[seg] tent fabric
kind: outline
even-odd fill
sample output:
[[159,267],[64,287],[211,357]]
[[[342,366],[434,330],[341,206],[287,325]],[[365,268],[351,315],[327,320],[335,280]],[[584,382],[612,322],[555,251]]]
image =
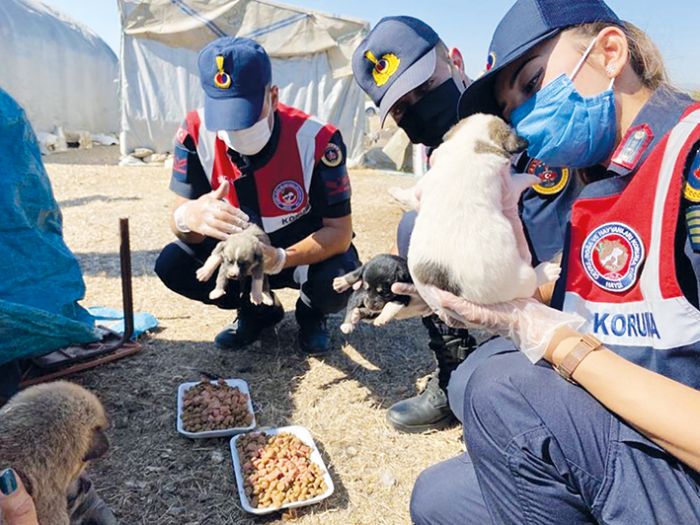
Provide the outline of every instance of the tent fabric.
[[143,146],[160,153],[172,151],[175,132],[189,110],[202,106],[204,101],[197,70],[197,57],[199,50],[212,40],[227,35],[251,37],[263,46],[271,57],[274,83],[280,87],[281,101],[327,121],[339,128],[348,146],[349,156],[354,157],[361,153],[366,121],[364,110],[365,96],[352,77],[351,62],[352,53],[368,30],[367,22],[282,5],[260,0],[119,0],[123,31],[121,57],[122,118],[120,139],[122,154],[126,155]]
[[0,365],[18,358],[39,355],[67,345],[91,342],[98,339],[93,327],[94,319],[76,302],[84,297],[85,287],[78,262],[62,239],[62,217],[41,159],[38,142],[24,111],[8,93],[0,88],[0,207],[2,214],[0,225],[0,316]]
[[0,54],[2,61],[0,72],[0,86],[12,95],[26,111],[36,132],[52,132],[59,126],[69,130],[96,133],[113,133],[119,130],[118,59],[106,43],[90,30],[57,11],[35,0],[1,0],[0,5]]

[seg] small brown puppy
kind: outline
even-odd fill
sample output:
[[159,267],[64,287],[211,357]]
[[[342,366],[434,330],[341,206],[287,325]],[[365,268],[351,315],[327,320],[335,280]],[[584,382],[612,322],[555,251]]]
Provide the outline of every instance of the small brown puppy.
[[0,411],[0,465],[11,467],[18,473],[35,503],[40,525],[68,525],[70,521],[67,506],[69,488],[84,470],[88,462],[104,455],[109,446],[104,430],[107,425],[107,419],[102,404],[92,393],[75,384],[61,381],[31,387],[15,395]]
[[213,300],[219,298],[226,294],[225,290],[228,280],[238,278],[241,284],[240,288],[242,294],[246,277],[252,277],[250,297],[252,303],[256,305],[264,304],[269,306],[275,303],[270,291],[269,282],[263,270],[264,256],[263,258],[262,244],[270,244],[269,238],[263,230],[255,224],[251,224],[246,229],[239,233],[232,234],[224,241],[219,242],[208,259],[196,273],[197,279],[202,282],[209,280],[217,268],[219,269],[215,287],[208,297]]

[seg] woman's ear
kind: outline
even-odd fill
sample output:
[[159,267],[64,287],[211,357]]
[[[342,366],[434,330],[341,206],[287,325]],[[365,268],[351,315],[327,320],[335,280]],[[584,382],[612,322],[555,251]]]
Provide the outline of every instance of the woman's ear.
[[610,80],[617,78],[622,72],[629,59],[629,45],[627,37],[621,28],[614,26],[609,26],[602,30],[598,36],[599,48],[602,58],[602,64],[606,74]]

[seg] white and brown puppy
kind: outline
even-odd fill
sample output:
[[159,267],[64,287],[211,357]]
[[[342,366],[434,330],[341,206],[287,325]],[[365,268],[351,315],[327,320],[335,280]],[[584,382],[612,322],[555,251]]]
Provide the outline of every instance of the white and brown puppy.
[[270,305],[274,304],[267,277],[264,273],[264,261],[262,244],[270,244],[269,238],[265,232],[254,223],[241,232],[230,235],[227,239],[218,243],[210,256],[196,273],[197,279],[203,282],[209,280],[218,267],[219,270],[215,287],[209,296],[212,300],[220,298],[226,293],[225,289],[229,279],[239,279],[242,294],[246,279],[251,276],[250,301],[257,306],[261,304]]
[[525,174],[511,175],[511,159],[514,154],[524,151],[527,145],[503,120],[494,116],[478,114],[462,121],[446,134],[444,143],[435,151],[432,167],[415,188],[392,193],[408,207],[419,207],[408,253],[409,270],[417,285],[433,285],[477,304],[492,304],[533,296],[538,285],[556,279],[560,271],[557,265],[546,263],[534,271],[521,223],[506,216],[526,188],[540,182],[537,177]]

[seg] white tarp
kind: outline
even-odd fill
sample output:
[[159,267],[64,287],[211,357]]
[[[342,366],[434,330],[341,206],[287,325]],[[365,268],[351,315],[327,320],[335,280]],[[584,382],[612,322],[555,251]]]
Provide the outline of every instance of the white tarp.
[[106,43],[90,30],[61,13],[35,0],[0,0],[0,86],[24,107],[35,132],[52,132],[57,127],[94,133],[113,133],[118,131],[119,117],[118,86],[118,59]]
[[123,32],[121,58],[122,115],[120,139],[122,154],[127,155],[137,148],[145,147],[161,153],[171,151],[175,133],[187,111],[203,106],[203,95],[198,76],[196,62],[199,50],[212,40],[226,35],[252,37],[263,46],[271,57],[274,83],[279,86],[282,102],[294,106],[335,125],[342,131],[351,158],[361,152],[366,120],[364,109],[365,95],[352,78],[351,55],[369,28],[369,23],[258,0],[119,0]]

